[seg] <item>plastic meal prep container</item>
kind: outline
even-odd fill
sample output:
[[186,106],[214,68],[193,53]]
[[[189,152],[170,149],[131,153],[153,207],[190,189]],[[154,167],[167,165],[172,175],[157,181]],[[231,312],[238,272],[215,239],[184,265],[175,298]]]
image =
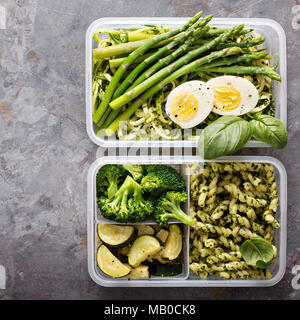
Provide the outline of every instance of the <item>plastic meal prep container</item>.
[[[94,21],[89,27],[86,33],[86,120],[87,132],[90,138],[95,144],[105,147],[155,147],[159,146],[164,147],[197,147],[197,141],[183,140],[169,141],[171,140],[151,141],[123,140],[111,139],[107,140],[99,138],[95,133],[95,126],[92,120],[92,66],[93,60],[92,53],[92,49],[97,47],[97,43],[93,38],[93,34],[97,29],[114,28],[129,28],[140,27],[146,24],[151,24],[164,26],[172,28],[185,23],[190,18],[156,17],[123,17],[115,18],[102,18]],[[245,24],[245,28],[252,28],[267,39],[263,45],[268,48],[268,51],[273,58],[273,63],[280,62],[276,71],[282,76],[282,82],[272,81],[273,85],[273,93],[275,108],[275,117],[280,118],[286,127],[287,109],[287,88],[286,45],[286,39],[284,31],[280,24],[275,21],[270,19],[252,18],[213,18],[210,24],[217,27],[228,28],[238,24]],[[244,147],[268,147],[268,145],[259,141],[252,140]]]
[[[88,173],[87,187],[88,191],[87,206],[88,255],[88,268],[90,276],[97,284],[108,287],[212,287],[265,287],[275,285],[284,276],[286,265],[287,213],[287,180],[285,168],[280,161],[272,157],[254,156],[229,156],[213,160],[203,160],[196,156],[168,157],[164,156],[158,157],[142,157],[133,156],[124,158],[108,157],[98,158],[91,166]],[[165,164],[174,166],[179,169],[186,179],[189,194],[189,172],[188,163],[195,163],[216,162],[252,162],[269,163],[274,166],[277,184],[279,199],[279,206],[276,215],[281,227],[274,232],[274,244],[277,248],[277,253],[276,264],[271,265],[269,268],[272,274],[272,279],[250,279],[244,280],[240,279],[232,280],[210,277],[203,279],[189,273],[189,227],[178,222],[183,228],[183,247],[182,251],[183,273],[177,276],[165,278],[157,277],[152,277],[149,279],[128,279],[127,277],[119,278],[113,278],[106,275],[98,268],[96,261],[96,254],[100,241],[97,234],[97,225],[99,222],[104,223],[116,224],[116,222],[103,220],[99,215],[96,200],[96,192],[95,187],[96,175],[100,167],[106,164]],[[153,224],[153,221],[146,221],[141,224]],[[189,212],[189,201],[187,204],[187,212]]]

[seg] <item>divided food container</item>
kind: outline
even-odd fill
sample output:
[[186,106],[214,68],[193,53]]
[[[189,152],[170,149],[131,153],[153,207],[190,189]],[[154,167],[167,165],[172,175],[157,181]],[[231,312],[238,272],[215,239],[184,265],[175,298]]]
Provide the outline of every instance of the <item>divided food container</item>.
[[[140,27],[147,24],[158,25],[169,27],[175,27],[186,22],[189,18],[137,17],[121,17],[119,18],[102,18],[95,21],[89,26],[86,35],[86,120],[87,132],[90,138],[95,144],[105,147],[196,147],[198,142],[189,140],[180,140],[172,141],[168,140],[156,141],[136,141],[111,139],[107,140],[99,138],[95,133],[95,127],[92,120],[92,61],[92,49],[97,47],[97,43],[93,38],[93,34],[97,29],[114,28],[129,28]],[[280,64],[276,70],[282,77],[282,82],[273,81],[273,95],[275,103],[275,116],[281,119],[286,126],[287,110],[287,91],[286,68],[286,40],[284,31],[280,25],[276,21],[269,19],[245,18],[213,18],[210,24],[217,27],[228,28],[238,24],[245,24],[245,28],[252,28],[267,39],[264,44],[268,49],[268,51],[273,58],[274,65],[278,60]],[[244,147],[266,147],[269,145],[253,139]]]
[[[198,157],[193,156],[171,157],[164,156],[156,157],[130,156],[132,157],[105,157],[97,159],[90,167],[88,174],[87,220],[88,232],[88,267],[91,278],[99,285],[110,287],[213,287],[247,287],[262,287],[271,286],[277,283],[284,276],[286,261],[287,216],[287,181],[285,169],[281,162],[272,157],[254,156],[231,156],[220,158],[216,160],[204,160]],[[189,196],[189,163],[201,163],[212,162],[252,162],[269,163],[274,166],[277,183],[279,199],[279,205],[276,217],[280,223],[281,227],[275,231],[274,238],[274,243],[277,248],[278,252],[276,260],[276,264],[270,266],[270,270],[273,278],[269,279],[228,280],[210,277],[204,280],[195,275],[189,274],[189,227],[181,224],[183,228],[184,240],[182,252],[183,266],[184,266],[182,274],[170,278],[152,277],[146,280],[142,279],[112,278],[102,273],[98,267],[96,261],[96,254],[99,243],[97,232],[97,224],[100,222],[114,224],[115,222],[104,219],[98,210],[96,199],[96,175],[99,169],[106,164],[164,164],[173,166],[181,173],[186,180]],[[153,220],[142,222],[142,224],[154,224]],[[189,201],[185,209],[189,212]]]

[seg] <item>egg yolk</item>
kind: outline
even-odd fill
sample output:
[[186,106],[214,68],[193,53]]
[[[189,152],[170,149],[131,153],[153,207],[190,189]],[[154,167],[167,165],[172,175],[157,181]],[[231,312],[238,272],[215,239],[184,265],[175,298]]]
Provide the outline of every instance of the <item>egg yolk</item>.
[[196,114],[198,110],[198,101],[194,95],[192,93],[188,92],[181,92],[174,95],[174,96],[171,102],[170,109],[171,114],[177,119],[180,121],[187,121],[192,119]]
[[240,92],[231,86],[229,85],[223,85],[213,88],[214,94],[214,106],[218,109],[224,111],[230,111],[235,109],[240,105],[241,101],[241,96]]

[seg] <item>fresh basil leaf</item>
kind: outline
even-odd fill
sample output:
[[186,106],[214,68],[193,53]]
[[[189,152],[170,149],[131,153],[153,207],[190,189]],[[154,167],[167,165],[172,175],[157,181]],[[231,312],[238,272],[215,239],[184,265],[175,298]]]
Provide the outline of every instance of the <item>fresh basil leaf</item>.
[[248,240],[244,241],[240,247],[240,251],[245,262],[249,265],[261,268],[261,269],[265,269],[270,263],[273,258],[274,254],[274,250],[272,244],[267,241],[264,239],[258,236],[254,237],[253,237]]
[[219,118],[210,124],[201,132],[199,141],[198,146],[200,155],[206,159],[212,159],[232,153],[236,152],[244,146],[250,139],[252,135],[251,125],[245,120],[237,116],[226,116],[226,115]]
[[275,148],[281,149],[284,148],[288,141],[288,137],[286,129],[284,125],[280,119],[273,117],[268,115],[256,114],[250,122],[251,128],[252,126],[252,131],[254,138],[258,140],[266,143]]

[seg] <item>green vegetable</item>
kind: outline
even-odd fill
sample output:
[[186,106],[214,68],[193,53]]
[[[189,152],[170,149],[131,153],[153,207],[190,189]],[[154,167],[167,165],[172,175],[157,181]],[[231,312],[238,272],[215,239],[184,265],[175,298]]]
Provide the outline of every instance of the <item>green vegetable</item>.
[[258,237],[253,237],[243,242],[240,248],[240,253],[241,251],[242,256],[248,265],[254,266],[257,267],[264,269],[268,266],[273,258],[274,254],[274,250],[272,244],[262,238],[257,236]]
[[128,256],[128,262],[132,267],[136,267],[138,266],[150,256],[155,254],[160,251],[161,247],[159,242],[155,237],[148,235],[145,235],[138,237],[134,242],[131,247]]
[[[110,59],[109,61],[109,65],[111,69],[113,69],[117,68],[124,62],[127,57],[120,57],[122,58]],[[139,63],[143,61],[154,53],[150,52],[143,55],[136,59],[135,63]]]
[[167,190],[182,191],[186,189],[186,185],[184,180],[178,172],[172,167],[165,165],[147,165],[145,167],[146,175],[142,178],[141,185],[144,192],[149,192],[154,193],[158,195]]
[[112,122],[106,130],[106,134],[109,136],[118,130],[120,121],[127,121],[142,104],[147,102],[148,99],[167,85],[182,76],[186,74],[194,72],[199,66],[210,62],[215,59],[222,57],[239,53],[242,50],[239,48],[227,48],[219,51],[213,52],[192,62],[188,64],[183,66],[165,78],[149,89],[142,95],[135,100],[132,104]]
[[98,267],[106,274],[112,277],[117,278],[125,276],[129,274],[131,270],[128,266],[124,265],[117,257],[115,257],[105,245],[101,245],[98,249],[96,258]]
[[199,142],[198,146],[200,155],[205,159],[212,159],[232,153],[233,153],[242,148],[250,139],[252,135],[251,125],[245,120],[237,116],[230,116],[226,115],[219,118],[206,127],[200,134]]
[[165,258],[169,260],[173,260],[177,259],[180,254],[182,250],[182,233],[180,227],[176,224],[172,224],[169,228],[169,234],[164,247],[162,254],[162,258]]
[[145,220],[146,216],[152,213],[153,209],[151,202],[144,199],[142,193],[142,188],[131,176],[127,176],[125,180],[118,190],[114,194],[110,199],[104,196],[98,199],[98,204],[102,215],[107,218],[119,222],[137,222]]
[[97,124],[105,112],[118,85],[121,79],[125,73],[138,57],[144,54],[148,50],[156,44],[162,41],[172,37],[186,30],[197,21],[202,14],[202,12],[200,12],[194,16],[194,17],[181,27],[159,35],[153,38],[151,38],[143,45],[132,52],[120,66],[114,75],[106,89],[104,99],[102,100],[100,105],[93,117],[93,121]]
[[180,36],[176,38],[171,42],[157,50],[157,51],[138,65],[123,81],[114,94],[113,99],[118,97],[125,92],[127,88],[131,85],[139,74],[145,69],[153,63],[160,59],[161,57],[170,52],[170,50],[183,43],[186,39],[190,37],[197,28],[201,28],[207,24],[211,20],[213,16],[207,16],[199,22],[190,28]]
[[96,192],[98,197],[101,196],[107,196],[110,200],[112,197],[117,191],[120,185],[123,181],[126,175],[126,170],[120,165],[103,165],[99,170],[96,177]]
[[157,223],[161,225],[167,225],[169,218],[174,218],[180,221],[185,224],[190,225],[194,224],[195,220],[186,214],[181,208],[181,204],[187,202],[187,195],[185,191],[180,192],[172,191],[168,191],[160,197],[157,201],[154,212],[154,217]]
[[254,52],[249,54],[245,54],[238,56],[232,56],[219,59],[218,59],[211,63],[203,65],[199,67],[199,70],[204,71],[214,67],[221,66],[230,65],[238,63],[249,63],[254,60],[257,60],[265,58],[268,56],[268,52],[262,51],[258,52]]
[[137,230],[133,227],[135,226],[124,226],[98,223],[97,228],[97,232],[100,239],[103,242],[108,246],[113,247],[120,248],[125,246],[132,241],[135,237],[137,233]]
[[220,43],[226,41],[229,37],[243,29],[244,25],[239,25],[234,27],[227,33],[222,34],[218,37],[194,50],[188,52],[188,53],[171,64],[160,70],[149,78],[138,85],[121,96],[114,100],[110,102],[110,107],[114,109],[118,109],[132,100],[141,94],[160,80],[166,77],[175,70],[183,66],[206,51],[210,50]]
[[107,58],[111,56],[117,56],[123,54],[130,53],[143,45],[148,42],[148,39],[144,39],[142,40],[129,42],[111,46],[103,47],[99,47],[95,49],[93,49],[93,55],[94,59],[100,59]]
[[139,181],[143,176],[143,172],[144,170],[142,165],[123,165],[123,166],[131,175],[134,179],[134,180]]
[[249,121],[252,128],[252,133],[254,137],[258,140],[266,143],[275,148],[281,149],[284,148],[288,141],[288,137],[286,129],[284,125],[280,119],[268,115],[256,114],[252,116],[253,120]]
[[141,265],[139,265],[139,266],[133,269],[128,276],[128,278],[143,279],[149,279],[150,275],[149,274],[149,266]]
[[165,229],[161,229],[157,232],[156,237],[157,238],[162,242],[160,243],[165,243],[168,237],[169,233],[169,231]]
[[223,43],[219,45],[218,44],[218,49],[222,49],[223,48],[239,46],[241,48],[246,48],[258,45],[264,42],[265,40],[265,38],[260,36],[254,39],[250,38],[248,38],[244,41],[240,42],[231,42]]
[[[161,59],[155,64],[140,75],[127,91],[130,91],[139,84],[150,77],[151,75],[163,67],[167,66],[173,60],[187,51],[190,39],[187,40],[187,41],[176,50],[170,53],[166,57]],[[107,128],[115,119],[120,113],[122,111],[122,107],[118,109],[113,109],[110,113],[103,125],[103,128]]]
[[[210,27],[210,29],[202,34],[200,31],[199,37],[204,38],[212,38],[221,35],[221,34],[229,31],[231,29],[225,28]],[[243,29],[238,32],[237,35],[241,35],[246,34],[252,31],[251,29]]]
[[[183,53],[188,50],[188,47],[192,38],[190,38],[188,42],[187,40],[184,45],[180,46],[179,47],[179,48],[170,54],[168,54],[165,58],[161,59],[155,64],[144,72],[133,84],[129,89],[130,91],[133,87],[137,87],[136,86],[144,81],[157,71],[163,67],[164,67],[170,64],[175,58],[180,56]],[[198,23],[192,28],[190,28],[190,32],[188,32],[188,36],[186,38],[197,28],[200,27],[200,31],[203,26],[204,26],[211,20],[213,16],[207,16]],[[169,44],[169,45],[174,44],[180,40],[185,34],[183,34],[183,35]]]
[[206,72],[220,73],[225,74],[246,74],[250,75],[259,74],[265,75],[269,77],[274,80],[281,81],[281,78],[279,74],[274,71],[273,70],[262,67],[252,66],[244,66],[234,65],[232,66],[223,66],[208,68],[205,69]]
[[138,231],[138,236],[147,235],[153,235],[155,234],[155,230],[149,225],[137,225],[136,227]]

